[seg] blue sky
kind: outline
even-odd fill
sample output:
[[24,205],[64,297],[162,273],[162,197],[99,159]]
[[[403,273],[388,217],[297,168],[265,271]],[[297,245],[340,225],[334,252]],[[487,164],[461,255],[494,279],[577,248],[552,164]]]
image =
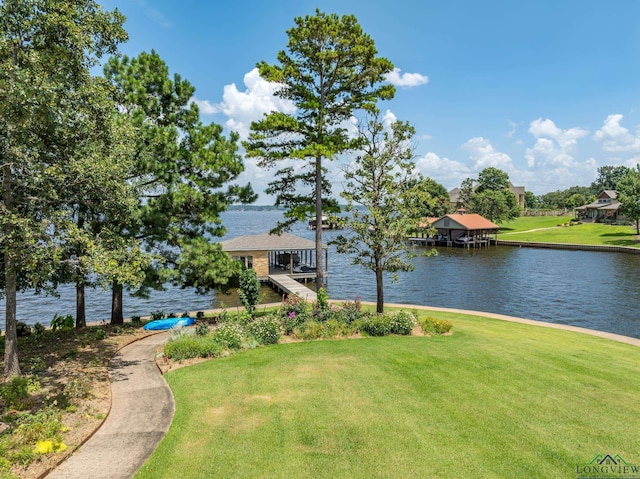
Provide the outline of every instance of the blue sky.
[[[316,8],[328,13],[355,14],[366,33],[373,38],[380,54],[393,62],[398,71],[387,79],[398,86],[395,99],[379,104],[384,112],[415,125],[416,167],[449,189],[491,165],[507,172],[512,182],[538,195],[575,185],[588,186],[596,177],[599,165],[636,165],[640,158],[640,0],[537,0],[434,1],[430,0],[315,0],[246,0],[242,2],[181,0],[103,0],[104,9],[117,8],[126,15],[129,40],[120,50],[131,57],[155,48],[174,73],[178,73],[196,86],[195,100],[201,107],[202,121],[220,123],[245,135],[251,122],[272,108],[291,108],[271,97],[272,88],[257,76],[254,65],[262,60],[275,64],[277,52],[287,46],[286,30],[292,27],[294,17],[313,14]],[[251,181],[260,196],[258,203],[271,203],[262,191],[272,176],[248,160],[242,180]],[[338,191],[341,176],[338,163],[330,165]]]

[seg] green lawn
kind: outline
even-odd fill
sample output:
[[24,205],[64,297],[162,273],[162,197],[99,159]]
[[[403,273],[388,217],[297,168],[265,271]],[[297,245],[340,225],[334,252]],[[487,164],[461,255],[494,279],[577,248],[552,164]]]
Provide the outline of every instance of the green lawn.
[[629,463],[640,463],[640,400],[640,348],[581,334],[450,313],[431,314],[454,322],[452,337],[392,337],[282,344],[253,350],[172,371],[166,377],[175,395],[177,411],[169,433],[135,478],[332,478],[536,478],[576,477],[575,466],[587,464],[598,454],[618,454]]
[[537,217],[531,216],[522,216],[512,220],[503,222],[499,224],[501,233],[510,233],[526,231],[541,228],[549,228],[568,223],[574,216],[541,216]]
[[[610,225],[599,223],[588,223],[571,226],[566,226],[570,217],[522,217],[513,221],[502,223],[498,239],[520,241],[601,245],[640,247],[634,227],[625,225]],[[565,226],[557,226],[564,224]]]

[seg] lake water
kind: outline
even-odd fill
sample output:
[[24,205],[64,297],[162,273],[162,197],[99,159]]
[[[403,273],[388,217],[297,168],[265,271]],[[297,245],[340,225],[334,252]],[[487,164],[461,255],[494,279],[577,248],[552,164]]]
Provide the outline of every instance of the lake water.
[[[640,338],[640,320],[638,312],[640,301],[640,255],[613,253],[506,247],[491,247],[481,249],[439,248],[437,256],[426,257],[418,255],[414,260],[415,271],[399,275],[399,281],[393,284],[387,276],[385,287],[385,302],[414,304],[474,310],[503,314],[612,332]],[[191,290],[170,288],[161,292],[154,292],[148,300],[124,295],[124,316],[146,315],[159,310],[168,312],[208,310],[219,302],[229,305],[236,304],[233,296],[211,294],[202,296]],[[375,278],[373,272],[349,264],[349,260],[331,249],[329,255],[328,294],[333,299],[352,300],[359,296],[366,301],[375,301]],[[31,324],[39,323],[48,324],[54,314],[75,314],[75,290],[71,285],[60,288],[60,298],[22,294],[18,297],[18,319]],[[221,215],[228,232],[226,238],[267,232],[282,217],[279,211],[231,211]],[[87,321],[109,320],[111,292],[98,290],[87,290]],[[298,224],[292,229],[293,234],[313,239],[315,232],[307,230],[305,224]],[[328,242],[338,233],[334,231],[324,231],[324,242]],[[4,327],[4,303],[0,301],[2,321]],[[272,293],[268,299],[278,301],[278,296]],[[416,247],[418,253],[425,250]]]

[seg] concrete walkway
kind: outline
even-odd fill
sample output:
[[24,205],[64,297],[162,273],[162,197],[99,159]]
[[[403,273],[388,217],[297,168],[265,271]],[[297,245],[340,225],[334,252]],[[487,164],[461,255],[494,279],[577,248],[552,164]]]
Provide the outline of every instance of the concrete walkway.
[[167,340],[169,334],[165,332],[147,337],[124,347],[112,360],[109,367],[112,395],[112,403],[111,410],[106,420],[94,435],[72,455],[57,468],[47,475],[47,479],[129,479],[133,476],[155,449],[168,430],[175,412],[175,404],[171,391],[155,363],[156,349]]

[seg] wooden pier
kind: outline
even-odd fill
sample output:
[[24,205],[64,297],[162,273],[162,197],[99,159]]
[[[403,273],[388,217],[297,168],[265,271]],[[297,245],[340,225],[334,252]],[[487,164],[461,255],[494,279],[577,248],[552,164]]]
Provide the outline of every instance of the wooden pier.
[[277,291],[281,293],[294,294],[307,301],[313,302],[317,301],[317,293],[303,284],[297,281],[290,276],[285,274],[268,275],[268,281]]

